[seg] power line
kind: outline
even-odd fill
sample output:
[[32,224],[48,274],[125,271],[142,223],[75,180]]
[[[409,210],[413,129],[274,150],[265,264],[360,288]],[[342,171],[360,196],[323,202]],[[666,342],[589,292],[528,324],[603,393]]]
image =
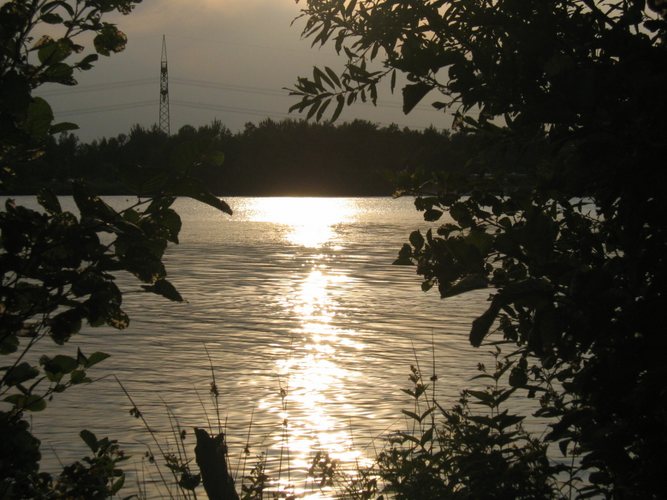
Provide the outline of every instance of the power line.
[[245,93],[272,96],[289,97],[289,92],[282,90],[268,88],[256,87],[219,82],[215,82],[202,80],[198,80],[179,78],[172,78],[171,82],[182,85],[203,88],[207,88],[221,90],[228,90]]
[[151,106],[155,106],[156,102],[155,100],[148,100],[146,101],[141,101],[119,104],[90,107],[69,110],[55,111],[55,113],[59,118],[64,117],[98,113],[115,111]]
[[[190,101],[172,100],[171,104],[178,107],[208,111],[220,111],[222,112],[267,118],[273,116],[288,118],[297,116],[289,113],[277,111],[271,111],[248,108],[237,107],[208,103]],[[127,103],[84,108],[59,111],[54,112],[60,118],[79,115],[118,111],[142,107],[155,106],[155,100],[146,100]],[[380,125],[387,126],[394,124],[402,127],[406,127],[416,129],[424,129],[428,128],[427,126],[413,125],[398,123],[376,122]]]
[[[169,83],[181,86],[203,88],[236,92],[254,95],[261,95],[279,97],[290,97],[288,90],[271,88],[250,86],[221,82],[171,77]],[[45,92],[40,95],[45,97],[75,94],[82,92],[90,92],[99,91],[151,84],[155,84],[159,83],[157,79],[151,78],[113,82],[69,88],[57,91]],[[379,100],[375,107],[393,109],[402,109],[402,105],[384,100]],[[416,106],[415,110],[432,112],[437,113],[441,113],[430,106]],[[374,106],[369,102],[364,103],[360,102],[356,104]]]
[[190,101],[173,100],[173,105],[183,107],[194,109],[220,111],[232,113],[249,115],[266,117],[270,115],[275,116],[289,117],[293,115],[285,112],[260,110],[256,109],[237,107]]
[[[266,117],[267,115],[290,117],[290,113],[236,107],[207,103],[187,101],[171,100],[172,105],[194,109],[221,111]],[[117,111],[142,107],[153,106],[157,103],[154,99],[153,100],[138,101],[127,103],[90,107],[68,110],[54,111],[58,117],[63,117],[112,111]]]
[[158,80],[154,78],[145,78],[140,79],[85,85],[78,85],[74,87],[70,87],[63,89],[41,92],[40,95],[44,97],[60,96],[73,94],[93,92],[110,90],[114,89],[131,87],[136,86],[141,86],[149,84],[156,84]]

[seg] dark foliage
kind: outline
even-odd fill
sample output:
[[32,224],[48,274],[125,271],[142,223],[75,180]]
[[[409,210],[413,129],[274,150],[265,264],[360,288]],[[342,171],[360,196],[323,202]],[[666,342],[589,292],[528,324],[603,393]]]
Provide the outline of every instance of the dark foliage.
[[[0,213],[0,351],[3,361],[0,371],[0,397],[4,403],[0,416],[0,498],[105,498],[115,494],[123,486],[124,474],[117,465],[126,458],[114,440],[97,439],[91,431],[80,432],[93,455],[64,468],[58,478],[40,472],[40,441],[32,434],[26,413],[43,411],[54,396],[76,385],[91,382],[86,371],[109,356],[103,353],[42,355],[38,361],[28,354],[37,342],[50,340],[61,347],[85,325],[126,329],[130,320],[122,307],[123,292],[116,283],[116,273],[123,271],[137,278],[136,289],[178,301],[183,299],[168,280],[162,257],[169,243],[177,243],[181,224],[179,216],[170,208],[177,196],[190,196],[230,214],[229,208],[188,174],[195,165],[181,163],[166,168],[133,170],[126,177],[137,200],[122,210],[114,210],[85,183],[85,173],[69,183],[78,214],[63,210],[46,177],[39,180],[37,201],[40,208],[29,208],[8,197]],[[53,114],[48,103],[31,92],[44,82],[75,85],[74,72],[88,70],[100,54],[105,56],[124,49],[127,37],[114,26],[102,20],[110,12],[129,13],[140,0],[14,1],[4,2],[0,8],[0,189],[6,193],[18,193],[34,175],[52,135],[75,128],[73,124],[53,124]],[[51,25],[49,32],[61,33],[58,39],[45,35],[35,40],[34,35],[46,24]],[[77,42],[85,35],[91,37],[95,53],[83,55],[87,48]]]
[[485,143],[468,161],[469,171],[444,171],[429,178],[415,178],[409,189],[421,195],[416,204],[429,221],[442,221],[437,230],[412,234],[396,262],[416,265],[426,291],[435,285],[443,298],[487,285],[494,287],[488,309],[471,325],[470,342],[476,346],[497,338],[516,343],[515,364],[508,382],[529,397],[541,397],[538,415],[555,421],[545,441],[557,443],[565,456],[577,455],[589,481],[578,495],[623,498],[663,498],[666,492],[660,462],[667,445],[667,394],[665,388],[667,345],[661,335],[667,282],[664,185],[666,148],[667,27],[664,3],[638,0],[498,0],[329,1],[308,0],[302,10],[307,22],[304,32],[316,44],[332,43],[348,60],[341,76],[328,69],[316,69],[311,78],[300,78],[292,92],[302,99],[293,108],[318,117],[329,102],[335,118],[341,107],[360,98],[375,100],[377,84],[386,77],[394,87],[396,71],[407,75],[402,91],[406,113],[427,96],[438,96],[434,107],[455,113],[457,128]]

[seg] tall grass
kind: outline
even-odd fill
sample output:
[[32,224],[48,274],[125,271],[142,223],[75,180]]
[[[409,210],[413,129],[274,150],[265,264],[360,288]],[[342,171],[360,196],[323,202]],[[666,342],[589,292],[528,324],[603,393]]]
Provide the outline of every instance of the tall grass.
[[[212,434],[223,437],[220,446],[230,478],[235,484],[237,497],[243,500],[276,499],[293,499],[321,491],[323,496],[361,500],[376,498],[421,499],[472,498],[564,498],[576,495],[573,481],[562,481],[563,474],[571,474],[573,468],[549,459],[545,442],[524,429],[524,417],[510,411],[511,396],[516,389],[505,384],[512,362],[502,356],[500,348],[496,346],[491,369],[480,363],[475,381],[476,388],[463,391],[458,402],[448,409],[439,403],[437,393],[438,377],[433,356],[431,369],[425,373],[416,354],[409,371],[410,386],[402,389],[409,399],[409,407],[401,410],[402,423],[400,429],[384,435],[382,448],[376,450],[373,465],[349,472],[325,450],[314,450],[308,474],[311,490],[303,494],[296,494],[290,470],[288,420],[280,423],[280,449],[274,473],[267,466],[268,449],[251,450],[251,443],[260,441],[253,439],[254,409],[251,413],[242,449],[237,451],[234,467],[230,465],[230,454],[225,440],[226,424],[222,418],[213,365],[210,356],[211,380],[209,391],[214,407],[213,418],[206,414],[207,425]],[[140,419],[159,453],[159,459],[150,454],[150,462],[159,472],[161,497],[195,499],[202,494],[202,474],[184,442],[189,435],[172,410],[164,403],[171,431],[168,444],[162,443],[125,387],[118,381],[132,406],[132,414]],[[280,403],[284,416],[288,409],[288,386],[279,380]],[[147,498],[149,492],[145,484],[139,488],[139,498]],[[202,396],[197,392],[200,403],[205,410]]]

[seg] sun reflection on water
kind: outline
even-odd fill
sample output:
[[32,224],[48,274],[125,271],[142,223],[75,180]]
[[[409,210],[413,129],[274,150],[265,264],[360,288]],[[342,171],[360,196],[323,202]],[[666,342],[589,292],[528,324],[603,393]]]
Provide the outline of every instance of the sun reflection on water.
[[[308,248],[323,248],[321,253],[309,256],[309,264],[294,293],[283,298],[283,305],[300,323],[292,331],[293,341],[290,356],[277,360],[276,369],[284,399],[267,398],[262,405],[286,421],[285,432],[280,436],[275,436],[274,449],[289,452],[291,468],[298,470],[308,470],[316,453],[325,452],[332,458],[352,467],[365,461],[361,451],[355,449],[349,422],[344,410],[350,410],[349,401],[361,372],[349,368],[349,358],[365,348],[357,339],[355,330],[337,327],[337,313],[339,301],[353,286],[350,276],[330,271],[326,262],[336,250],[335,243],[337,225],[354,219],[356,206],[349,200],[313,198],[276,198],[257,200],[251,216],[252,220],[271,222],[289,226],[285,238],[291,243]],[[343,368],[343,356],[348,360]]]
[[287,386],[285,418],[289,421],[288,446],[294,467],[307,469],[316,451],[327,452],[331,458],[351,465],[362,457],[359,451],[355,450],[348,424],[341,414],[340,408],[345,402],[345,396],[355,385],[355,379],[360,376],[358,372],[342,367],[337,360],[346,351],[363,349],[363,345],[348,339],[354,336],[355,331],[339,329],[336,325],[336,295],[331,288],[345,286],[349,281],[348,277],[329,274],[324,266],[319,265],[313,268],[303,280],[296,295],[292,299],[292,310],[301,320],[301,324],[293,333],[298,347],[289,358],[280,360],[277,364],[277,369]]

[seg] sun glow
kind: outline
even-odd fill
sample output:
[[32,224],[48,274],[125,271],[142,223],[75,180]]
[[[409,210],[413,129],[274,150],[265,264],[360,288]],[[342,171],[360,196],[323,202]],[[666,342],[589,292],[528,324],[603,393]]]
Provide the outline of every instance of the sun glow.
[[289,230],[286,239],[293,244],[311,248],[318,248],[334,239],[335,235],[334,227],[338,224],[351,221],[354,217],[355,209],[350,200],[337,198],[305,198],[292,197],[288,198],[263,198],[256,201],[249,216],[251,220],[259,222],[268,222],[288,226]]

